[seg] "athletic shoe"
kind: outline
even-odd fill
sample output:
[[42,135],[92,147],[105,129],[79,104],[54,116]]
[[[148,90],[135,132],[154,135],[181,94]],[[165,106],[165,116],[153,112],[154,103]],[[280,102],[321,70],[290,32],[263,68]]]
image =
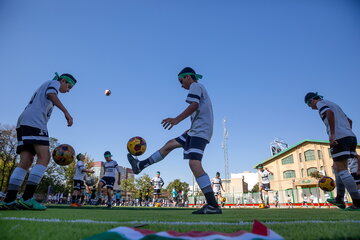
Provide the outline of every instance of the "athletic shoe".
[[217,207],[214,207],[210,205],[205,205],[200,209],[192,212],[192,214],[222,214],[222,212],[221,208]]
[[32,198],[25,201],[22,197],[18,202],[18,206],[19,204],[23,209],[28,210],[45,210],[47,209],[46,206],[39,203],[34,199]]
[[81,204],[77,203],[73,203],[69,206],[74,207],[81,207]]
[[0,210],[17,210],[20,208],[17,205],[17,203],[15,199],[14,201],[13,201],[9,203],[7,203],[3,201],[0,202]]
[[328,201],[326,202],[328,202],[336,206],[341,209],[345,209],[346,207],[345,203],[343,202],[339,202],[335,199],[337,198],[330,198],[326,200]]
[[129,152],[127,155],[128,160],[131,165],[133,173],[137,175],[138,174],[142,171],[139,169],[138,164],[139,160],[135,159]]
[[112,205],[110,204],[108,204],[106,208],[112,208]]
[[360,206],[357,206],[353,205],[351,206],[350,206],[344,209],[346,211],[360,211]]

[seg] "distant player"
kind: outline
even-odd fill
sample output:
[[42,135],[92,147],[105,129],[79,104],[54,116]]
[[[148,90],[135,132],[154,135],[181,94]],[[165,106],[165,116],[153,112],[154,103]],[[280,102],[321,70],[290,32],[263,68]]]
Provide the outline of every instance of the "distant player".
[[206,146],[209,142],[212,136],[213,130],[213,113],[211,100],[204,86],[197,81],[203,77],[197,73],[190,67],[185,67],[178,75],[178,80],[183,88],[189,90],[186,101],[189,105],[181,114],[174,118],[167,118],[162,121],[163,127],[170,130],[174,126],[190,116],[191,116],[191,128],[180,136],[167,142],[163,147],[148,158],[142,161],[139,161],[130,154],[128,154],[128,159],[135,174],[139,174],[143,169],[153,164],[162,160],[174,149],[182,147],[184,150],[184,159],[189,160],[189,164],[192,171],[200,188],[204,194],[207,204],[197,211],[191,212],[194,214],[221,214],[222,212],[221,208],[219,207],[214,195],[209,177],[203,168],[202,161],[203,154]]
[[[259,188],[260,197],[262,202],[265,206],[265,208],[270,208],[269,201],[268,191],[270,191],[270,181],[269,177],[270,173],[272,175],[274,174],[269,170],[266,168],[264,169],[263,165],[258,165],[258,172],[260,176],[261,180],[261,183],[259,183],[260,189]],[[265,200],[264,202],[263,194],[263,192],[265,196]]]
[[306,206],[308,209],[308,198],[306,194],[304,194],[303,199],[302,207]]
[[113,207],[112,206],[113,189],[115,181],[115,172],[119,173],[118,174],[118,185],[120,185],[121,181],[121,176],[120,169],[116,161],[112,160],[112,156],[109,150],[104,153],[104,157],[106,161],[104,164],[104,175],[101,179],[98,185],[98,200],[97,205],[101,204],[102,202],[102,195],[101,190],[105,185],[107,189],[107,197],[108,195],[107,206],[109,208]]
[[213,178],[211,183],[213,191],[214,191],[214,196],[215,194],[216,201],[218,201],[218,198],[222,198],[221,190],[225,191],[222,185],[222,181],[220,177],[220,173],[218,172],[216,172],[216,174],[215,178]]
[[[14,170],[9,180],[7,194],[3,202],[0,203],[0,209],[15,209],[46,210],[45,206],[37,202],[33,197],[34,193],[42,178],[50,160],[49,139],[47,124],[53,111],[53,107],[56,106],[63,112],[69,127],[73,125],[73,119],[58,97],[58,93],[67,93],[77,82],[73,76],[69,74],[63,74],[59,77],[57,72],[55,78],[42,84],[33,95],[28,104],[20,116],[16,127],[18,144],[16,151],[20,156],[20,162]],[[18,202],[16,202],[17,194],[29,170],[33,163],[35,155],[37,156],[36,164],[32,167],[28,177],[24,193]]]
[[160,177],[160,173],[161,172],[157,171],[156,176],[152,178],[151,183],[153,185],[154,191],[153,205],[158,201],[159,197],[161,194],[161,190],[164,184],[164,182],[162,178]]
[[279,200],[278,191],[276,191],[274,195],[274,202],[275,208],[278,208],[279,206]]
[[289,209],[290,207],[293,208],[292,200],[290,195],[287,195],[287,204]]
[[353,205],[345,209],[351,211],[356,210],[356,211],[360,210],[360,193],[358,192],[356,184],[348,169],[348,159],[356,157],[356,152],[357,140],[355,135],[352,130],[352,122],[337,104],[323,99],[323,97],[313,92],[308,92],[305,97],[305,103],[314,110],[318,110],[320,116],[326,127],[329,138],[330,145],[330,149],[334,163],[334,170],[336,181],[337,196],[333,199],[328,199],[329,202],[341,208],[345,208],[344,198],[345,188],[349,193],[353,201]]
[[310,199],[309,197],[312,208],[316,207],[314,205],[315,197],[311,192],[310,195]]
[[76,158],[78,160],[75,166],[75,173],[73,178],[74,184],[74,190],[72,196],[72,202],[70,206],[73,207],[79,207],[81,206],[81,202],[79,200],[85,189],[84,180],[85,174],[88,173],[94,173],[94,171],[89,169],[85,169],[85,167],[83,161],[85,160],[85,156],[83,154],[79,153]]
[[328,192],[326,192],[324,196],[325,200],[324,202],[326,207],[329,208],[330,208],[329,202],[326,200],[330,198],[330,196]]

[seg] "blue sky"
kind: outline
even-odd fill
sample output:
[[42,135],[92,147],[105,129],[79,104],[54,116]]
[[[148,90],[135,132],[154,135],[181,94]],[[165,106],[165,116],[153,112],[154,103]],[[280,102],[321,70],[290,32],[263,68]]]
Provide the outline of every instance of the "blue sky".
[[[252,166],[270,156],[269,143],[276,138],[283,138],[290,146],[305,139],[327,140],[325,128],[317,113],[306,106],[302,100],[308,91],[317,91],[328,99],[338,103],[354,122],[354,133],[360,134],[359,88],[360,64],[360,4],[356,1],[186,1],[108,1],[2,0],[0,4],[0,71],[1,83],[0,106],[0,123],[14,125],[33,93],[44,81],[52,79],[54,72],[73,74],[79,82],[70,93],[59,95],[62,101],[74,118],[74,125],[69,128],[60,110],[55,110],[48,125],[50,135],[57,138],[59,142],[71,144],[78,152],[86,152],[97,160],[103,160],[103,151],[110,150],[120,165],[129,166],[126,159],[126,143],[129,138],[139,135],[146,139],[148,147],[145,157],[157,150],[168,140],[178,136],[190,126],[190,120],[186,119],[170,131],[162,129],[161,120],[168,117],[175,117],[188,106],[184,101],[188,92],[180,87],[176,75],[183,67],[190,66],[205,77],[199,81],[205,85],[212,99],[215,117],[214,135],[211,142],[207,147],[203,161],[206,170],[211,177],[217,170],[224,174],[223,152],[221,145],[223,132],[222,119],[227,117],[229,136],[228,144],[230,173],[252,170]],[[153,176],[158,169],[166,182],[178,178],[192,184],[192,177],[187,161],[182,160],[182,150],[178,149],[157,165],[143,171]],[[113,93],[109,98],[103,94],[104,89],[111,89]]]

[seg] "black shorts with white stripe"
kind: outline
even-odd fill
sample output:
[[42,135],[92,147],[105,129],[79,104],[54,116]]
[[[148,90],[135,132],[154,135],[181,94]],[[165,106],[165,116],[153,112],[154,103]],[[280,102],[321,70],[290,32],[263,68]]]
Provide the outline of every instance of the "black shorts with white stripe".
[[23,151],[28,151],[32,153],[30,154],[36,155],[36,150],[35,152],[34,144],[38,145],[42,145],[49,146],[49,139],[48,132],[44,130],[38,128],[22,125],[20,127],[16,129],[17,135],[17,141],[18,141],[16,153],[19,154]]
[[184,159],[187,160],[197,160],[201,161],[203,156],[204,151],[207,144],[209,143],[206,139],[198,137],[190,136],[186,133],[184,133],[184,134],[174,139],[181,144],[184,150]]
[[75,180],[74,178],[74,190],[78,190],[85,189],[84,181],[82,180]]
[[106,184],[107,189],[113,189],[115,181],[115,177],[107,177],[105,176],[101,178],[100,182],[102,182],[105,186]]
[[334,161],[340,161],[350,159],[348,158],[356,157],[356,151],[357,141],[356,137],[350,136],[335,140],[337,143],[336,145],[332,145],[330,149],[332,157]]

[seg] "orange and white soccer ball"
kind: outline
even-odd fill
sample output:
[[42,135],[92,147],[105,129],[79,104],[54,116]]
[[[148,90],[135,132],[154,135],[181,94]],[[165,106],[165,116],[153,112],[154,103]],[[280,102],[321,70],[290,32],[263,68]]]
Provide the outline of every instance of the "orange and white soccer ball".
[[68,165],[73,162],[74,162],[75,156],[75,151],[73,147],[67,144],[61,144],[54,149],[52,153],[52,157],[56,164],[63,166]]
[[111,90],[107,89],[104,91],[104,93],[106,96],[110,96],[111,94]]
[[146,146],[146,141],[141,137],[138,136],[130,138],[127,144],[127,148],[130,154],[134,155],[135,156],[139,156],[143,154],[146,150],[147,144]]

